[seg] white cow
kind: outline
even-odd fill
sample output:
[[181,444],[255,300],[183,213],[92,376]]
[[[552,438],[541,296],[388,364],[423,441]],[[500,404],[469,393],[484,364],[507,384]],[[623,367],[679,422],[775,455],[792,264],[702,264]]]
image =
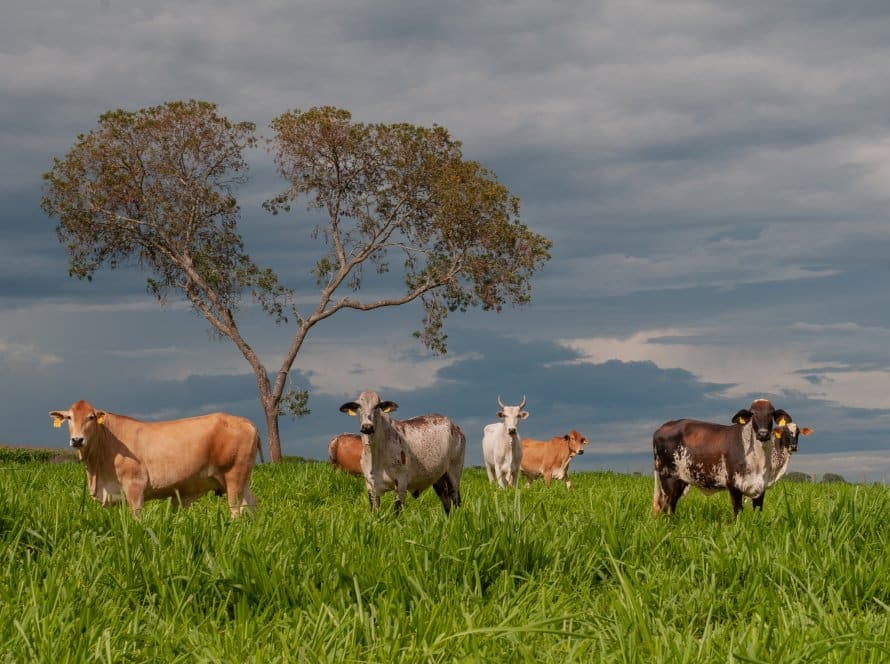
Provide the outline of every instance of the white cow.
[[497,482],[502,488],[508,485],[516,487],[520,470],[522,454],[522,447],[518,432],[518,426],[519,420],[528,418],[529,413],[522,410],[526,403],[525,395],[518,406],[508,406],[504,404],[498,395],[498,403],[501,408],[497,413],[497,417],[503,421],[485,426],[482,443],[484,463],[490,482]]
[[406,493],[410,492],[416,499],[428,486],[433,486],[447,515],[452,505],[460,507],[460,480],[463,468],[466,443],[464,433],[445,416],[437,414],[424,415],[401,421],[392,419],[387,414],[399,408],[393,401],[382,401],[376,392],[366,391],[361,393],[355,402],[347,402],[340,407],[341,412],[354,416],[360,415],[360,428],[362,443],[361,464],[372,511],[379,509],[380,495],[387,491],[396,491],[395,514],[399,513],[403,505]]

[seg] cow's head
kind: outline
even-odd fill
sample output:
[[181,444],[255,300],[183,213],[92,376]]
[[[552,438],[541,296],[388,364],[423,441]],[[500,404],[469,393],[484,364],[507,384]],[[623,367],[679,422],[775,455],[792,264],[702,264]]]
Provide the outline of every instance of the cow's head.
[[507,431],[511,435],[516,434],[518,429],[518,423],[520,419],[525,419],[529,416],[528,412],[522,410],[526,403],[526,397],[524,396],[520,404],[516,406],[506,406],[498,395],[497,400],[501,410],[497,412],[497,417],[502,420]]
[[360,417],[360,433],[371,435],[375,432],[384,413],[388,413],[397,409],[398,405],[391,401],[381,401],[379,395],[373,391],[366,391],[361,393],[356,401],[345,403],[340,407],[340,411],[349,415]]
[[801,434],[805,436],[810,435],[815,431],[808,427],[799,428],[797,424],[789,421],[785,424],[776,427],[773,433],[776,444],[787,449],[791,452],[797,451],[798,445],[798,439]]
[[87,401],[81,400],[73,404],[68,411],[50,411],[49,415],[53,418],[55,427],[61,427],[62,423],[67,421],[69,430],[69,444],[72,448],[79,449],[87,447],[95,437],[106,415],[104,411],[96,411]]
[[575,430],[574,429],[563,437],[568,442],[568,449],[571,456],[580,455],[584,453],[583,447],[589,444],[588,439]]
[[737,412],[731,421],[743,425],[750,422],[757,439],[763,442],[767,442],[772,431],[773,422],[781,426],[792,420],[791,416],[785,411],[781,409],[774,409],[773,405],[766,399],[761,398],[753,401],[749,409],[743,409]]

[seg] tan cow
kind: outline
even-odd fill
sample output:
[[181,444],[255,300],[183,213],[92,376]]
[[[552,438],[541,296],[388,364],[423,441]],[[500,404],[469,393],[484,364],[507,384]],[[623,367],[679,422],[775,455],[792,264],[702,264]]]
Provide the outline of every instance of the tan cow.
[[568,466],[573,457],[584,453],[583,446],[588,445],[589,440],[574,429],[564,436],[557,436],[548,441],[543,441],[526,438],[522,439],[522,447],[521,472],[526,477],[525,487],[530,486],[533,480],[539,477],[543,477],[546,484],[550,484],[552,479],[563,480],[567,488],[571,488],[571,482],[568,476]]
[[77,450],[85,466],[91,496],[104,506],[124,499],[137,518],[145,500],[171,498],[183,507],[212,490],[218,495],[226,491],[232,518],[236,518],[243,509],[255,509],[256,499],[249,487],[250,477],[260,445],[259,432],[249,420],[223,413],[217,413],[172,421],[144,422],[125,416],[95,410],[88,402],[80,400],[67,411],[49,411],[57,427],[67,420],[71,447]]
[[351,474],[358,476],[363,476],[361,465],[362,443],[360,435],[349,433],[341,433],[330,440],[328,450],[329,460],[332,465]]

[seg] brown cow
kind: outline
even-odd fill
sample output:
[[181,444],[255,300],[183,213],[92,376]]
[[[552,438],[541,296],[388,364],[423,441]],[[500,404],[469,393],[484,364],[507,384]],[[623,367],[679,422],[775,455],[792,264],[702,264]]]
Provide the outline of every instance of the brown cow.
[[357,476],[363,476],[361,465],[362,443],[360,435],[349,433],[341,433],[331,439],[328,448],[328,454],[330,463],[334,466],[344,471]]
[[235,519],[243,509],[254,509],[257,500],[249,488],[250,477],[260,445],[260,436],[255,426],[248,419],[220,413],[164,422],[144,422],[125,416],[95,410],[88,402],[80,400],[67,411],[49,411],[57,427],[68,420],[70,446],[76,449],[85,466],[91,496],[104,506],[124,499],[137,518],[145,500],[173,497],[183,508],[210,491],[219,495],[226,491],[231,515]]
[[[732,420],[735,424],[725,425],[685,419],[666,422],[653,434],[654,470],[653,512],[657,515],[664,510],[671,514],[690,484],[707,494],[724,489],[728,490],[735,516],[741,511],[744,496],[751,497],[754,509],[762,509],[765,491],[785,473],[792,452],[796,451],[799,434],[809,435],[813,430],[806,428],[800,430],[786,411],[774,408],[767,399],[756,399],[749,408],[738,411]],[[773,432],[773,420],[778,426]]]
[[544,477],[545,484],[549,485],[552,479],[563,480],[567,488],[571,488],[571,482],[568,476],[568,466],[573,457],[584,453],[583,446],[588,445],[589,440],[574,429],[564,436],[557,436],[548,441],[543,441],[526,438],[522,439],[522,448],[521,471],[526,479],[525,486],[529,487],[534,479]]

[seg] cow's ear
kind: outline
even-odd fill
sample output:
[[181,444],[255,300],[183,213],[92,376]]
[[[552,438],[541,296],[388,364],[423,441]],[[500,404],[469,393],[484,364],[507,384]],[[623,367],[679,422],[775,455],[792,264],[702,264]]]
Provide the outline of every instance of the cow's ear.
[[525,411],[521,411],[523,412],[520,412],[520,417],[521,419],[525,419],[529,417],[529,413]]
[[106,412],[102,411],[97,411],[96,414],[96,422],[99,424],[103,424],[106,416]]
[[50,411],[48,415],[54,419],[53,424],[54,428],[60,428],[63,422],[67,417],[69,413],[58,411]]
[[394,402],[390,401],[384,401],[379,404],[379,407],[382,412],[387,413],[394,411],[398,409],[398,405]]
[[814,431],[814,430],[808,427],[804,427],[800,429],[800,433],[806,436],[808,436],[815,432]]
[[742,424],[746,424],[750,419],[752,415],[751,411],[746,409],[742,409],[737,412],[733,417],[731,421],[734,423]]
[[339,410],[351,416],[356,416],[359,409],[359,405],[354,402],[347,402],[342,405]]
[[570,438],[569,434],[567,434],[563,436],[564,440],[569,441],[570,439]]
[[774,410],[773,417],[774,421],[780,426],[783,426],[792,420],[791,416],[785,411],[781,409]]

